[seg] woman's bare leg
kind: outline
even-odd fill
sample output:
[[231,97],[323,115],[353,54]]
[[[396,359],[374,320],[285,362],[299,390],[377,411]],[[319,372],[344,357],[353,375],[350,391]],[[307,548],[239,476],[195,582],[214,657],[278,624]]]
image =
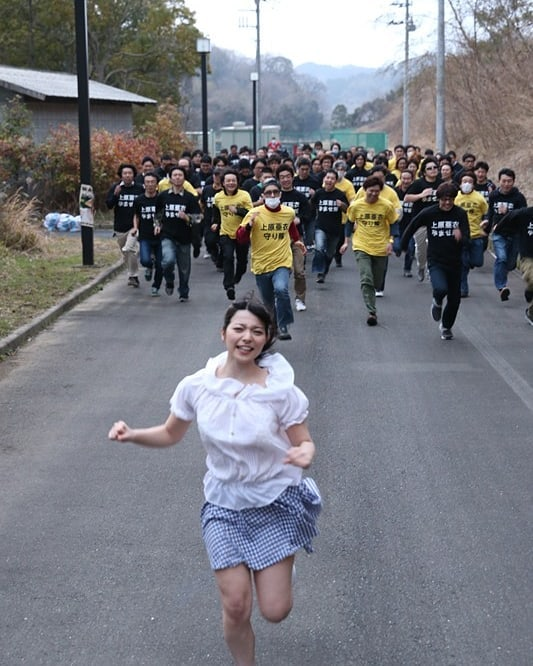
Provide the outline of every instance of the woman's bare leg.
[[223,627],[225,640],[237,666],[255,666],[255,639],[250,620],[252,610],[253,596],[251,576],[249,569],[242,564],[235,567],[215,571],[215,576],[219,590],[223,609]]
[[280,622],[287,617],[291,610],[293,602],[292,587],[292,575],[294,556],[291,556],[274,565],[262,570],[254,572],[254,577],[258,603],[262,615],[270,622]]

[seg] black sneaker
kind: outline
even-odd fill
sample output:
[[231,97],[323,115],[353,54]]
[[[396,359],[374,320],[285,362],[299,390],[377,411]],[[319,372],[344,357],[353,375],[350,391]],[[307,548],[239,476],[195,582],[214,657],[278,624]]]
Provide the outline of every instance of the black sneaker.
[[132,286],[136,288],[138,288],[140,285],[139,280],[137,276],[132,276],[128,278],[128,286]]
[[316,282],[317,283],[321,284],[324,283],[325,279],[325,277],[323,273],[318,273],[317,277]]
[[167,283],[165,287],[165,293],[170,296],[171,295],[173,294],[174,288],[174,284],[172,283]]
[[179,296],[179,302],[184,303],[184,302],[188,302],[189,299],[188,296]]
[[441,334],[441,339],[444,340],[452,340],[453,338],[453,334],[451,329],[447,329],[442,326],[442,323],[440,328]]
[[227,298],[232,301],[235,300],[235,289],[231,287],[226,290],[226,292]]
[[440,321],[442,314],[442,304],[439,304],[433,299],[431,307],[431,314],[434,321],[436,322]]
[[281,340],[290,340],[293,338],[292,337],[288,331],[287,327],[281,327],[279,328],[278,339]]
[[370,313],[367,318],[366,322],[368,326],[376,326],[378,322],[377,321],[377,315],[374,313]]
[[510,294],[510,290],[508,287],[504,287],[499,290],[501,302],[510,300],[509,299]]
[[201,248],[197,246],[196,245],[193,249],[193,256],[194,258],[198,258],[200,254],[201,250]]
[[145,280],[147,281],[151,281],[152,279],[152,268],[146,268],[144,275]]

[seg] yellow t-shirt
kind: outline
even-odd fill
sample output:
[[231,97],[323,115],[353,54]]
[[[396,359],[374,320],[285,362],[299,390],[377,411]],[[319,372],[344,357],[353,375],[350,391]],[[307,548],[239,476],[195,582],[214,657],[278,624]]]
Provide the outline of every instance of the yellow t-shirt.
[[233,239],[235,239],[237,229],[240,225],[243,218],[235,213],[232,213],[229,209],[231,205],[237,208],[244,208],[249,211],[253,207],[251,197],[247,191],[238,189],[234,195],[228,195],[223,191],[217,193],[214,198],[214,204],[220,212],[221,221],[220,230],[220,235],[225,235]]
[[472,239],[484,237],[485,235],[480,226],[481,221],[488,211],[488,204],[483,195],[476,191],[474,191],[469,194],[464,194],[460,191],[455,200],[455,203],[466,211],[468,218],[470,230],[470,236]]
[[387,247],[390,242],[390,226],[397,220],[398,215],[393,205],[384,198],[380,196],[375,204],[369,204],[363,199],[359,198],[350,205],[347,212],[348,220],[356,224],[352,238],[352,249],[362,251],[372,256],[387,256]]
[[[380,198],[383,198],[391,203],[397,212],[397,219],[401,218],[402,210],[402,204],[395,190],[390,186],[385,184],[380,194]],[[356,201],[364,199],[365,195],[365,191],[362,186],[356,193]]]
[[[165,177],[159,181],[158,186],[158,192],[160,193],[171,189],[172,184],[169,178]],[[183,189],[197,197],[198,197],[198,191],[193,187],[189,181],[185,180],[183,185]]]
[[246,226],[251,216],[255,213],[259,213],[253,223],[250,235],[251,251],[251,270],[253,274],[258,275],[272,271],[282,267],[292,268],[293,260],[289,230],[290,224],[294,221],[295,215],[294,209],[288,206],[282,205],[280,210],[275,212],[271,211],[265,206],[261,205],[246,215],[241,226]]

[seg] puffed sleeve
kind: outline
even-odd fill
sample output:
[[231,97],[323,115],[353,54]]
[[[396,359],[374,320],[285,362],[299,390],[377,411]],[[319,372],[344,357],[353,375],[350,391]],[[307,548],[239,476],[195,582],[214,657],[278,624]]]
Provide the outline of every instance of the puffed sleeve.
[[197,379],[197,375],[192,375],[186,377],[180,381],[173,394],[170,400],[170,410],[173,415],[183,420],[191,421],[195,418],[196,412],[197,397],[199,386]]
[[303,423],[306,419],[308,415],[309,401],[303,392],[298,387],[294,386],[284,395],[283,401],[280,401],[280,424],[284,430],[294,425]]

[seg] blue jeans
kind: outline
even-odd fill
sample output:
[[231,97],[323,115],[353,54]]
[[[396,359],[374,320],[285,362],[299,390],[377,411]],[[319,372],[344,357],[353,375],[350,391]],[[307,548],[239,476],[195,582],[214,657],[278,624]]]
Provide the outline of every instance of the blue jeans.
[[154,279],[152,285],[152,287],[159,289],[161,285],[163,276],[162,269],[162,258],[161,239],[142,239],[139,241],[140,245],[140,262],[142,266],[149,269],[154,268]]
[[310,219],[305,221],[303,225],[304,241],[307,246],[311,246],[314,242],[315,238],[315,218]]
[[284,328],[293,323],[294,319],[290,300],[289,287],[290,269],[285,267],[281,267],[272,271],[255,276],[257,286],[263,303],[275,314],[278,327]]
[[479,238],[472,239],[463,247],[462,261],[461,294],[466,295],[469,293],[468,280],[468,275],[471,268],[483,266],[485,245],[483,236]]
[[518,235],[508,236],[504,236],[494,233],[492,237],[493,248],[496,256],[493,273],[494,277],[494,282],[497,289],[501,289],[507,286],[507,278],[508,272],[515,269],[519,250]]
[[442,327],[446,329],[451,329],[455,322],[461,299],[461,265],[455,266],[446,266],[430,263],[429,268],[430,278],[433,290],[433,298],[438,304],[442,304],[446,296],[446,304],[442,313]]
[[312,264],[312,272],[315,273],[327,274],[332,260],[335,254],[339,237],[338,234],[331,235],[321,229],[315,229],[315,249]]
[[187,298],[189,294],[189,280],[191,269],[191,244],[181,244],[168,238],[163,238],[161,242],[162,254],[162,263],[163,275],[168,286],[174,286],[175,276],[174,268],[177,262],[178,269],[179,285],[179,296]]
[[404,272],[411,272],[412,265],[415,255],[415,242],[413,236],[409,241],[408,247],[405,253],[404,260],[404,269],[403,267]]

